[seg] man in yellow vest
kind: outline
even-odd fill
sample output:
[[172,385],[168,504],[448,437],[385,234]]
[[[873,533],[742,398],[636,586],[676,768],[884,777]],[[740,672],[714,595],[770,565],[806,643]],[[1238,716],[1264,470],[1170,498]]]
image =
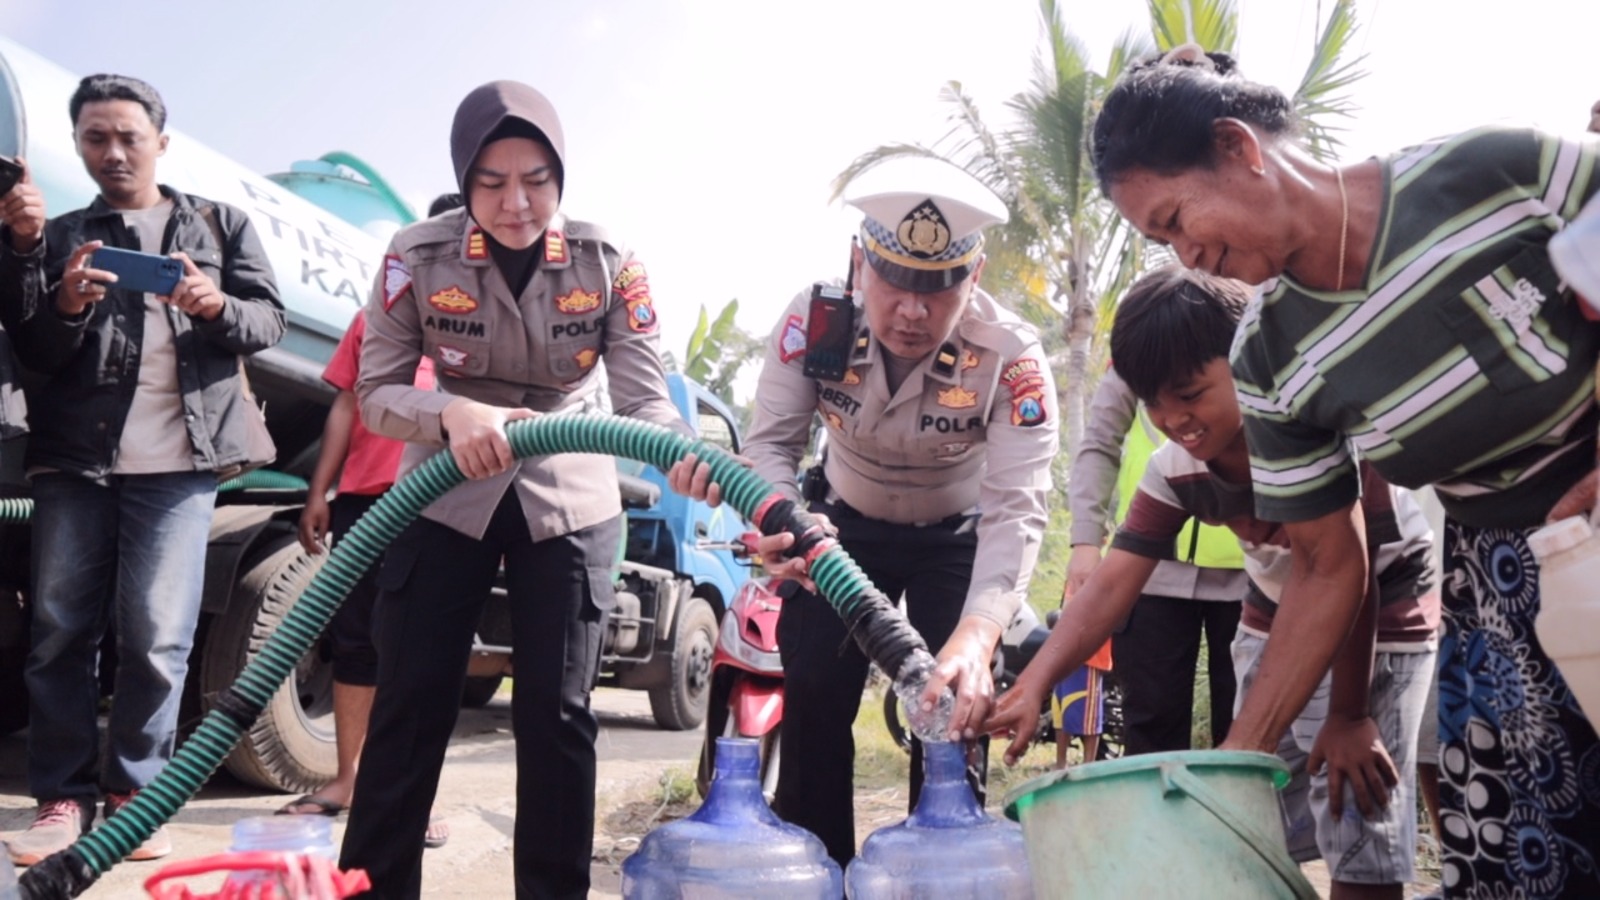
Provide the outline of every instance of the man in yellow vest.
[[[1229,648],[1237,627],[1248,582],[1243,571],[1243,555],[1236,538],[1226,529],[1189,521],[1176,544],[1177,559],[1160,562],[1126,623],[1112,636],[1117,679],[1123,688],[1124,746],[1128,754],[1190,749],[1196,664],[1202,633],[1207,643],[1212,742],[1219,744],[1231,724],[1236,687]],[[1083,585],[1100,562],[1106,540],[1125,515],[1150,456],[1164,437],[1148,422],[1131,390],[1108,368],[1092,400],[1083,439],[1070,471],[1069,500],[1073,549],[1068,570],[1068,593]]]

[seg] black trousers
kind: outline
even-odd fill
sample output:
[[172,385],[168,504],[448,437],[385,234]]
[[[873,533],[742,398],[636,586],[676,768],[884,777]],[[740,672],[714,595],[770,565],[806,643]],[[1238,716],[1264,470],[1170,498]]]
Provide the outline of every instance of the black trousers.
[[[780,768],[774,806],[779,816],[816,834],[842,868],[855,854],[853,771],[855,753],[852,726],[858,712],[870,662],[850,638],[838,613],[820,596],[802,590],[784,603],[777,632],[785,676]],[[814,510],[827,514],[838,528],[841,544],[875,585],[892,599],[903,596],[908,619],[936,654],[955,629],[969,588],[976,546],[975,522],[962,518],[923,527],[900,525],[864,518],[845,507],[817,506]],[[914,741],[911,763],[910,805],[914,808],[922,781],[921,744]],[[968,772],[981,803],[987,756],[985,743],[975,772]]]
[[1124,753],[1135,754],[1190,749],[1195,672],[1202,633],[1207,643],[1213,743],[1221,743],[1231,725],[1236,686],[1230,648],[1241,615],[1242,603],[1141,595],[1124,626],[1112,636],[1115,677],[1123,689]]
[[503,556],[512,622],[516,672],[512,706],[517,766],[514,862],[516,897],[580,900],[588,895],[594,820],[597,722],[588,705],[598,671],[604,615],[615,603],[610,570],[620,535],[620,517],[561,537],[533,543],[514,492],[506,492],[482,541],[422,518],[414,521],[390,547],[379,575],[380,596],[375,618],[379,681],[342,849],[341,868],[366,868],[373,881],[372,897],[413,898],[420,896],[424,834],[446,750],[457,716],[473,634]]

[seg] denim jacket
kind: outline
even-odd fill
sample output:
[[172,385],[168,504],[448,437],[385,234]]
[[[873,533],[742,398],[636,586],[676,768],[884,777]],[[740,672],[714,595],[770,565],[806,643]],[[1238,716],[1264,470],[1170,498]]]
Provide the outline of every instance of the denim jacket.
[[[101,481],[111,472],[138,380],[144,321],[143,294],[111,287],[104,299],[73,318],[61,314],[54,303],[67,259],[78,246],[97,239],[109,246],[138,249],[137,234],[99,197],[88,207],[53,218],[47,223],[42,244],[28,255],[12,252],[8,241],[0,239],[0,318],[15,327],[12,336],[21,363],[42,377],[29,385],[30,434],[26,465],[49,468]],[[196,471],[227,471],[247,461],[245,396],[240,377],[240,358],[277,344],[285,332],[285,318],[270,264],[257,235],[243,211],[161,186],[161,193],[175,205],[163,239],[162,254],[183,250],[218,286],[225,297],[223,312],[211,322],[168,308],[178,360],[178,378]],[[217,228],[213,229],[203,212],[213,206]]]

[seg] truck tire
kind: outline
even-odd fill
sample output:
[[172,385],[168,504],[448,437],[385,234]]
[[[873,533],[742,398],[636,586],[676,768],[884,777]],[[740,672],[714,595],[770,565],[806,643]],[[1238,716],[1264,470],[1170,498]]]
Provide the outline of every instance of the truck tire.
[[[223,764],[233,774],[250,785],[293,793],[312,792],[333,779],[338,769],[332,710],[332,666],[318,647],[313,647],[300,662],[289,680],[276,692]],[[208,709],[216,693],[232,684],[247,662],[279,625],[321,566],[323,558],[307,556],[292,533],[270,538],[243,566],[227,608],[212,621],[204,649],[201,688]]]
[[678,612],[669,664],[670,678],[666,683],[649,689],[649,698],[653,717],[660,728],[680,731],[694,729],[702,723],[707,711],[710,693],[712,657],[717,637],[718,620],[709,602],[701,597],[689,597]]
[[477,709],[486,706],[498,692],[503,680],[503,676],[468,677],[464,684],[461,702],[462,708]]

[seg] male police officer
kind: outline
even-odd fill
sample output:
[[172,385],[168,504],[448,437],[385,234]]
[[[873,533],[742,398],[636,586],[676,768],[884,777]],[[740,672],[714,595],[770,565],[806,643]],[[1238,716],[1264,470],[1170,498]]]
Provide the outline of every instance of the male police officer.
[[[984,264],[982,228],[1007,220],[1003,202],[964,171],[932,159],[887,162],[852,184],[845,201],[866,214],[852,258],[854,294],[821,284],[797,295],[772,334],[758,388],[754,422],[745,450],[755,470],[798,502],[797,470],[820,414],[828,448],[804,498],[836,528],[841,544],[888,597],[904,596],[909,620],[939,653],[932,689],[950,685],[958,695],[952,735],[971,738],[992,698],[991,660],[1001,632],[1022,603],[1045,525],[1050,462],[1058,448],[1055,388],[1036,334],[976,285]],[[841,866],[855,853],[852,793],[854,746],[851,731],[869,665],[833,609],[819,595],[803,591],[786,600],[778,632],[786,682],[786,704],[776,808],[783,817],[816,833]],[[671,472],[675,489],[716,500],[705,469],[686,459]],[[763,552],[773,561],[793,539],[783,534],[764,541]],[[912,804],[921,781],[920,744],[912,752]],[[803,574],[800,560],[769,565],[774,574]]]

